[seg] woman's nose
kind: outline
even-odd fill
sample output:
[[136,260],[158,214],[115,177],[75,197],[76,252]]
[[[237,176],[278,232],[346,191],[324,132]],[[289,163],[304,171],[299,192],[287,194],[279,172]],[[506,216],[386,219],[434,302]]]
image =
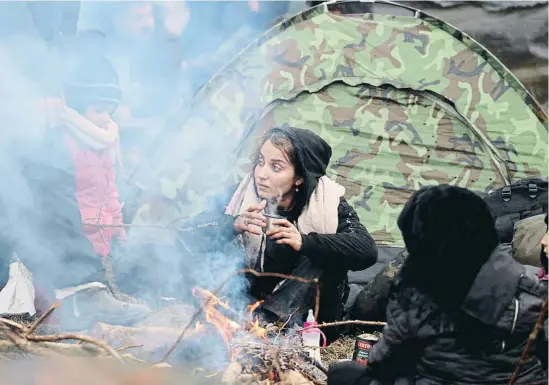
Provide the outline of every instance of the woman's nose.
[[257,167],[255,171],[255,174],[256,178],[263,180],[267,179],[267,176],[264,170],[264,167]]

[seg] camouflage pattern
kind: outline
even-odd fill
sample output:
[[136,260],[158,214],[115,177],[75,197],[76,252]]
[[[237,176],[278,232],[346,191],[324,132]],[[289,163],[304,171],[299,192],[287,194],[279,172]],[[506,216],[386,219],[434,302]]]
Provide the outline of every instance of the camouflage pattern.
[[[415,17],[395,16],[384,14],[338,15],[329,12],[323,3],[276,26],[245,50],[206,85],[198,95],[178,137],[172,139],[172,149],[163,152],[165,161],[159,164],[164,196],[177,202],[180,213],[186,217],[203,209],[196,199],[218,193],[251,169],[249,157],[257,138],[271,127],[287,125],[310,129],[325,138],[334,150],[328,175],[347,187],[346,197],[357,210],[362,221],[380,244],[401,247],[403,242],[395,222],[403,204],[416,189],[427,184],[450,183],[483,193],[519,179],[547,174],[547,115],[513,75],[495,58],[469,37],[448,25],[418,11]],[[231,180],[221,184],[228,163],[232,167]]]

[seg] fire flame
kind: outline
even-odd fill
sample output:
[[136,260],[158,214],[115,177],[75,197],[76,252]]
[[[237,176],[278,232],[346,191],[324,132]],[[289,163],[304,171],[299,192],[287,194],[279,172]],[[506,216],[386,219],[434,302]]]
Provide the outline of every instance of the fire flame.
[[240,329],[240,325],[225,316],[214,307],[217,305],[227,310],[231,310],[229,306],[223,302],[210,292],[206,290],[198,288],[193,288],[193,295],[201,299],[203,309],[206,317],[206,321],[215,326],[220,333],[227,347],[230,348],[230,344],[234,333]]
[[249,331],[251,332],[249,333],[255,333],[256,336],[262,339],[265,339],[266,337],[266,329],[260,326],[259,323],[258,319],[255,319]]
[[[260,326],[258,318],[252,317],[252,313],[261,305],[263,301],[258,301],[255,303],[247,306],[247,320],[241,325],[229,318],[221,311],[217,307],[223,308],[230,313],[236,313],[229,305],[221,300],[212,293],[207,290],[199,288],[193,288],[193,295],[200,299],[206,321],[218,330],[226,345],[232,359],[234,357],[234,353],[231,348],[231,343],[236,332],[246,331],[253,337],[266,339],[267,330]],[[203,330],[204,326],[198,321],[195,326],[195,330]]]
[[253,312],[265,301],[261,300],[253,304],[249,305],[248,304],[247,310],[248,314],[253,314]]

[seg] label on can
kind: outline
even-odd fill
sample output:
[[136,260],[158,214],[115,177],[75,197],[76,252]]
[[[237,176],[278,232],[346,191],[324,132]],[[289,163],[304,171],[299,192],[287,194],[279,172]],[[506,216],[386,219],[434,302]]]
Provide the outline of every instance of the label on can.
[[370,351],[373,345],[378,341],[378,337],[374,335],[370,334],[363,334],[358,336],[355,343],[355,348],[353,356],[353,360],[359,364],[366,366],[368,362],[369,356]]

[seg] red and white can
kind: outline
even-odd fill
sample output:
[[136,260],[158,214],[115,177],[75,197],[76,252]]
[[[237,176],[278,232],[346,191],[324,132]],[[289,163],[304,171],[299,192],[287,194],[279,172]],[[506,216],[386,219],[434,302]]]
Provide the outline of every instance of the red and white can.
[[372,347],[379,339],[378,337],[372,334],[363,334],[356,337],[355,347],[353,356],[353,360],[359,364],[366,366],[368,364],[369,354]]

